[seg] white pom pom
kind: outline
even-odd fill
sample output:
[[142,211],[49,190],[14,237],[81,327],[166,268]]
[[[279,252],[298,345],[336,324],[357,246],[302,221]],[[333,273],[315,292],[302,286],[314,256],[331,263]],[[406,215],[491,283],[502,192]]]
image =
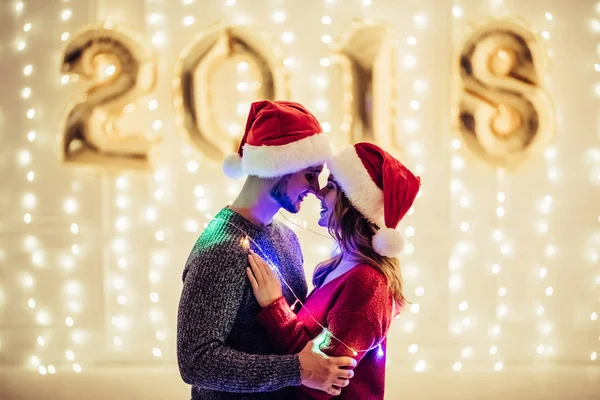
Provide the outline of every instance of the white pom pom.
[[244,176],[242,165],[242,160],[239,154],[235,153],[227,156],[225,158],[222,165],[223,170],[226,176],[232,179],[238,179]]
[[390,257],[396,257],[402,252],[404,245],[403,239],[401,233],[393,229],[385,227],[379,230],[373,237],[372,242],[374,250],[379,254],[383,256]]

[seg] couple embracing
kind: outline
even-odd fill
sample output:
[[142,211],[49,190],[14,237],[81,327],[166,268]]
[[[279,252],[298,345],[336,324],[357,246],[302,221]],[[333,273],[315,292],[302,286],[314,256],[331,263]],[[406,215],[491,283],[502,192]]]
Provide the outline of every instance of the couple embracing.
[[[345,399],[384,399],[386,337],[391,321],[405,304],[398,255],[402,248],[401,238],[395,228],[413,204],[420,187],[420,179],[384,150],[370,143],[359,143],[333,153],[331,145],[316,118],[299,103],[260,101],[252,104],[238,153],[226,160],[225,173],[231,177],[248,176],[236,200],[213,218],[192,249],[183,272],[183,288],[178,309],[177,354],[181,378],[192,387],[191,399],[328,399],[336,396]],[[308,296],[300,245],[293,231],[273,218],[281,208],[297,214],[304,198],[310,194],[317,196],[321,202],[319,225],[326,228],[336,243],[335,255],[316,266],[313,278],[314,289]],[[320,188],[319,177],[326,162],[330,172],[326,186]]]

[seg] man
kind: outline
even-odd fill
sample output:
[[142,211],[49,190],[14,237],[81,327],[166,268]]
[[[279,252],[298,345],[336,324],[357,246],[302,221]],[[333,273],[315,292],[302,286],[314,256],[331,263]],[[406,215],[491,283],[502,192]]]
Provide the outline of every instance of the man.
[[182,379],[192,386],[192,399],[290,399],[290,387],[302,384],[337,395],[353,375],[354,360],[346,357],[331,358],[314,349],[311,342],[297,355],[277,355],[255,316],[260,310],[246,276],[250,249],[277,265],[285,281],[283,293],[289,305],[306,296],[307,288],[302,267],[303,260],[297,237],[288,227],[272,219],[281,207],[295,214],[306,196],[319,190],[318,177],[325,161],[331,154],[331,146],[313,115],[298,103],[261,101],[252,104],[245,132],[237,154],[228,157],[224,166],[229,177],[239,177],[243,172],[249,175],[238,197],[231,206],[222,209],[210,223],[197,241],[187,261],[183,275],[184,285],[179,305],[177,347],[178,362]]

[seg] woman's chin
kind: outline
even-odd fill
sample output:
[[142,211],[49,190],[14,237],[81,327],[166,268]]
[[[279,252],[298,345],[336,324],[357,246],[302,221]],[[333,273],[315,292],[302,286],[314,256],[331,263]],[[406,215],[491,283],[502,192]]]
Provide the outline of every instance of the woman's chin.
[[322,227],[327,227],[327,221],[325,216],[321,216],[319,220],[318,221],[318,225]]

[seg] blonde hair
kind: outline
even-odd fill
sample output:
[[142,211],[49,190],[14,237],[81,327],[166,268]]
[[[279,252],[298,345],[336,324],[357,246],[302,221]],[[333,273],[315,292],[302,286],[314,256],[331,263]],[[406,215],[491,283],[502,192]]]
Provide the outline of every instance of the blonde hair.
[[375,252],[372,245],[372,238],[379,228],[360,213],[350,202],[338,185],[338,189],[334,208],[329,218],[328,225],[329,234],[336,240],[340,251],[328,259],[322,262],[316,267],[313,278],[313,284],[316,288],[322,285],[327,275],[339,265],[344,255],[350,256],[377,269],[385,275],[391,293],[398,312],[402,309],[407,302],[403,294],[403,285],[400,268],[399,259],[383,256]]

